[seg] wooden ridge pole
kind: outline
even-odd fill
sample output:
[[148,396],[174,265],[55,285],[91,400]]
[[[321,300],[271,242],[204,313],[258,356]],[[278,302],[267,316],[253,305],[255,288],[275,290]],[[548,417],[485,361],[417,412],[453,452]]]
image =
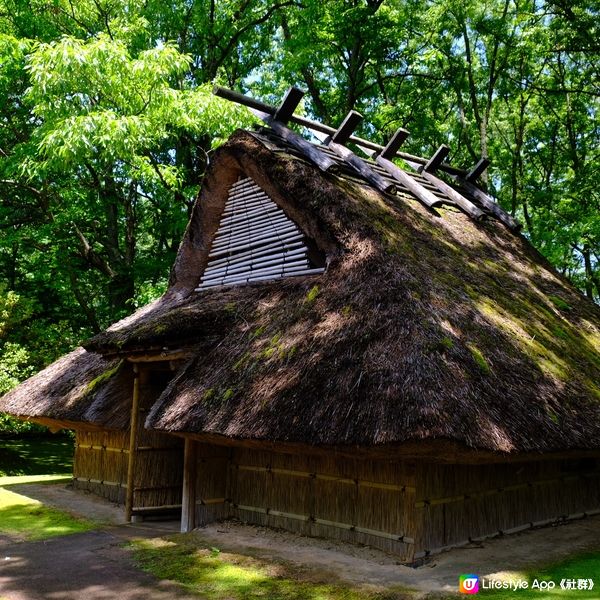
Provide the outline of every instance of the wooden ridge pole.
[[132,403],[130,422],[130,434],[128,460],[127,483],[126,501],[125,512],[126,520],[130,522],[132,518],[134,490],[134,481],[136,456],[137,436],[139,409],[139,368],[137,364],[133,364],[134,379]]
[[[278,109],[272,106],[229,89],[219,86],[214,86],[213,91],[214,95],[256,110],[271,116],[275,115]],[[289,121],[305,127],[309,129],[329,135],[335,135],[336,129],[313,120],[295,115],[289,115]],[[350,136],[347,141],[376,152],[380,152],[385,149],[383,146],[356,136]],[[396,157],[422,165],[427,165],[428,159],[403,152],[397,152]],[[450,174],[465,178],[467,174],[465,170],[454,167],[446,164],[442,164],[439,169]]]

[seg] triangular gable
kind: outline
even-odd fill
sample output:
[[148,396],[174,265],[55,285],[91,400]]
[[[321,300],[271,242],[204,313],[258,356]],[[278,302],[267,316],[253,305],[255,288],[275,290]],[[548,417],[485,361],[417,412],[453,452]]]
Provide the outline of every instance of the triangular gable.
[[208,262],[197,291],[212,287],[224,285],[236,285],[252,282],[272,280],[290,276],[321,274],[325,269],[316,265],[311,261],[306,238],[301,230],[285,213],[250,177],[239,180],[230,187],[228,196],[218,229],[213,239]]

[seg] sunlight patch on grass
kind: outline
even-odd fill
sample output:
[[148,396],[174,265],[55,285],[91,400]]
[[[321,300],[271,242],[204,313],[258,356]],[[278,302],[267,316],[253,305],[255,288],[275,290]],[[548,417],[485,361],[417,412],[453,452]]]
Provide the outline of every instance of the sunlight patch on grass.
[[[499,573],[485,577],[492,580],[526,580],[530,586],[526,589],[521,589],[517,592],[509,590],[482,590],[480,585],[479,597],[488,597],[497,600],[514,600],[517,596],[519,600],[542,599],[546,600],[581,599],[599,600],[600,596],[600,552],[593,552],[571,558],[560,563],[526,573]],[[560,586],[561,580],[588,580],[592,578],[594,582],[594,587],[592,591],[579,589],[563,590]],[[554,589],[532,589],[532,584],[536,580],[541,581],[551,581],[555,583]]]
[[78,519],[64,512],[45,506],[38,501],[0,487],[0,533],[21,538],[32,541],[44,539],[86,531],[94,528],[95,524],[89,521]]
[[31,475],[0,476],[0,487],[1,487],[19,484],[34,483],[42,483],[46,484],[59,483],[63,481],[69,481],[72,479],[72,475],[68,473],[62,474]]
[[307,580],[306,575],[295,572],[290,565],[257,559],[249,556],[222,552],[216,548],[199,547],[181,535],[165,538],[135,540],[127,545],[133,552],[134,559],[142,569],[161,579],[176,581],[188,591],[208,600],[267,600],[375,600],[408,599],[414,597],[408,592],[381,592],[334,583],[326,583],[320,580]]

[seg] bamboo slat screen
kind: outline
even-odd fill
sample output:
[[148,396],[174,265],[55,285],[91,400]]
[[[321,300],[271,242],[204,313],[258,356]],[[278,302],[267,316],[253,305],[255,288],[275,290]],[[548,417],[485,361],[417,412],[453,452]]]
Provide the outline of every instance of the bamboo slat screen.
[[291,276],[318,274],[324,272],[324,268],[316,268],[311,264],[303,233],[250,177],[240,180],[231,186],[219,228],[214,238],[209,256],[209,261],[197,291],[216,286],[241,284],[250,282],[265,281]]

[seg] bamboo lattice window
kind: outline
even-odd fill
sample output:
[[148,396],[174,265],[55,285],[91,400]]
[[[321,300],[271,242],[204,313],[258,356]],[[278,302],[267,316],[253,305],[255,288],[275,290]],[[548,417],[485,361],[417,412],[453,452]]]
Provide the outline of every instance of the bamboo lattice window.
[[324,268],[316,266],[310,258],[306,238],[299,228],[251,178],[243,178],[231,186],[225,208],[209,254],[209,261],[197,290],[224,285],[232,285],[277,279],[290,276],[309,275],[322,273]]

